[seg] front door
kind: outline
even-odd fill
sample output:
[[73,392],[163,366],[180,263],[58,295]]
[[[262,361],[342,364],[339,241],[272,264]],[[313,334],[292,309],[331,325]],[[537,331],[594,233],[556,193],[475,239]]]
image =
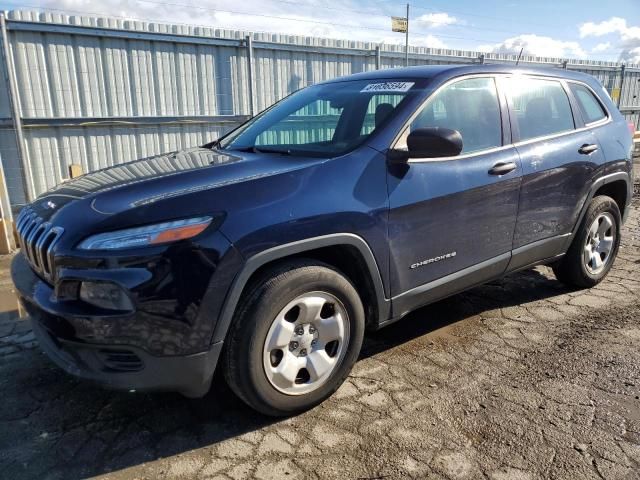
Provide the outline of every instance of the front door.
[[[459,130],[463,140],[463,151],[457,157],[430,159],[410,159],[406,165],[390,165],[388,186],[390,203],[389,224],[391,279],[394,316],[400,316],[415,307],[501,274],[506,269],[510,256],[517,214],[521,169],[517,151],[510,144],[505,102],[500,100],[494,77],[466,77],[444,85],[430,97],[408,127],[406,134],[415,128],[437,126]],[[402,148],[402,136],[395,148]]]

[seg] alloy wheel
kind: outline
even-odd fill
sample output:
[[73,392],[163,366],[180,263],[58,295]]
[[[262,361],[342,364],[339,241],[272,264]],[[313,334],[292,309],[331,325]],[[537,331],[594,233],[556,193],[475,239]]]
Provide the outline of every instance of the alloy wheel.
[[584,247],[583,256],[584,263],[587,270],[591,275],[596,275],[603,271],[610,261],[615,242],[616,229],[614,217],[609,212],[605,212],[597,216],[589,230]]
[[286,395],[299,395],[308,393],[317,389],[324,385],[341,362],[349,341],[349,321],[347,312],[343,304],[333,295],[326,292],[314,291],[299,296],[285,306],[274,319],[266,337],[263,350],[263,365],[266,376],[273,387]]

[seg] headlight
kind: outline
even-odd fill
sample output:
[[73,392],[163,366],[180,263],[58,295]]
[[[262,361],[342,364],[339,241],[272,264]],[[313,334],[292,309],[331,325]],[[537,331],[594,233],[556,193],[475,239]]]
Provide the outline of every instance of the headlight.
[[78,248],[85,250],[110,250],[125,249],[167,243],[190,238],[200,233],[207,228],[212,221],[212,217],[199,217],[190,219],[180,220],[151,225],[98,234],[88,237],[79,244]]

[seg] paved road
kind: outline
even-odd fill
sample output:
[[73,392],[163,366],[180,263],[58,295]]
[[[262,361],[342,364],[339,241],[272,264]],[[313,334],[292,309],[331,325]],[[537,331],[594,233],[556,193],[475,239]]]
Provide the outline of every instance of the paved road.
[[[109,479],[246,478],[347,478],[546,479],[636,478],[640,476],[640,302],[640,206],[637,202],[625,231],[620,256],[607,280],[591,291],[572,291],[560,285],[546,267],[522,272],[423,309],[400,322],[367,338],[362,357],[345,385],[326,404],[298,417],[275,422],[244,407],[220,382],[205,399],[193,401],[170,394],[147,395],[106,392],[70,378],[54,367],[34,346],[27,319],[19,319],[10,293],[1,294],[5,311],[0,316],[0,476],[14,480],[26,478],[66,479],[102,475]],[[5,258],[0,283],[2,292],[9,291]]]

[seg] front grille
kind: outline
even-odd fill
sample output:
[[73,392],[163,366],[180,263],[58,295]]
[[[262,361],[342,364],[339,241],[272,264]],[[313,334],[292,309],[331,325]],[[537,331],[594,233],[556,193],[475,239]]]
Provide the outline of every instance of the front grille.
[[53,248],[60,238],[64,230],[60,227],[53,227],[50,222],[46,222],[40,217],[29,207],[25,207],[18,217],[16,224],[16,229],[19,237],[20,245],[25,256],[33,269],[47,281],[52,281],[54,273],[54,269]]

